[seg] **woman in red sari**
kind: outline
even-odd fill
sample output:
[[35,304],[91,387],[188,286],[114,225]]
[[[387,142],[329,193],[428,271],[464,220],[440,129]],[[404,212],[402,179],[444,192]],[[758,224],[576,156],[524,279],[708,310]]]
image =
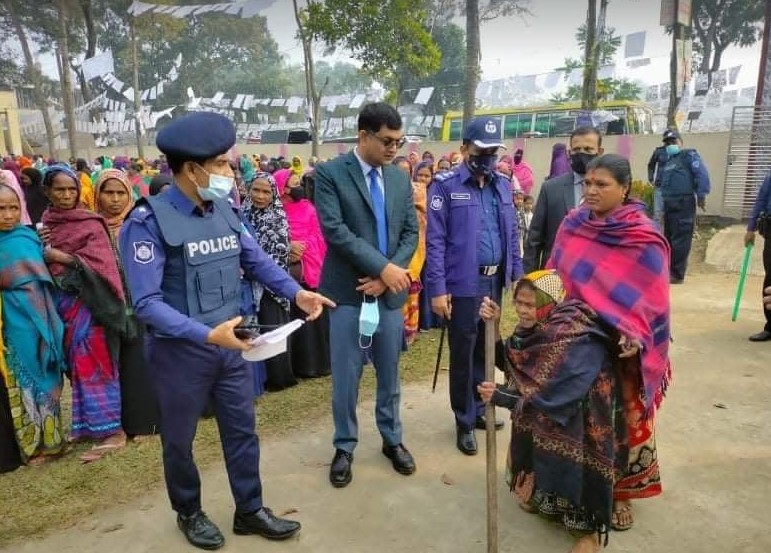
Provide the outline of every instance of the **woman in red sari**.
[[46,257],[58,288],[57,310],[65,325],[64,345],[72,388],[72,440],[93,440],[98,443],[82,457],[82,461],[93,461],[110,451],[124,447],[126,438],[121,425],[121,399],[118,356],[120,339],[129,333],[124,291],[108,228],[103,217],[80,206],[80,182],[76,174],[66,165],[55,165],[46,169],[43,184],[52,206],[42,215],[43,235],[47,246]]
[[616,530],[629,530],[634,523],[631,500],[656,496],[662,492],[656,448],[654,417],[672,377],[668,351],[670,339],[669,250],[667,242],[645,212],[644,204],[628,198],[631,182],[630,162],[620,156],[609,154],[595,159],[589,164],[584,187],[585,202],[567,215],[558,232],[548,267],[555,269],[564,281],[568,297],[582,300],[597,312],[602,322],[615,336],[614,342],[618,343],[617,370],[621,378],[629,441],[629,472],[614,485],[614,507],[611,527]]

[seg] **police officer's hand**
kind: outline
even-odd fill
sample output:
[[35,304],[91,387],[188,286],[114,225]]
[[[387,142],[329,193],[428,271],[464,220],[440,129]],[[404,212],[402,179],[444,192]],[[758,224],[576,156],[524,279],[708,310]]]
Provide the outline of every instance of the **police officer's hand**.
[[744,243],[745,247],[755,243],[755,232],[753,231],[747,231],[744,238]]
[[764,289],[763,302],[766,310],[767,310],[771,311],[771,287],[769,287]]
[[395,293],[399,293],[409,288],[411,281],[408,271],[393,263],[388,263],[382,271],[380,275],[381,279],[391,292]]
[[316,320],[323,312],[324,305],[330,308],[335,308],[336,304],[331,300],[320,294],[305,290],[301,290],[295,297],[295,304],[303,311],[309,315],[306,320],[311,321]]
[[381,278],[374,279],[370,277],[359,278],[361,285],[356,288],[357,291],[370,296],[378,297],[387,291],[387,287]]
[[246,351],[250,349],[249,343],[236,337],[234,333],[234,328],[243,321],[240,316],[222,323],[212,329],[207,337],[207,343],[228,349]]
[[697,204],[700,209],[704,212],[706,211],[706,198],[701,197],[703,198],[697,198]]
[[436,315],[441,317],[447,320],[451,319],[452,304],[451,306],[451,295],[447,294],[447,295],[438,296],[431,299],[432,310]]

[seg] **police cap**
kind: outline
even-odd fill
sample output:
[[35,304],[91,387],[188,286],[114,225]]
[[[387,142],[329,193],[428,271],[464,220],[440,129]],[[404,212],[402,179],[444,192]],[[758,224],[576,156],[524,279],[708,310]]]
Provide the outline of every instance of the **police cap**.
[[667,129],[663,135],[663,142],[668,142],[672,141],[673,142],[681,139],[679,132],[673,129]]
[[172,121],[159,132],[156,139],[156,144],[159,150],[168,156],[179,159],[210,159],[226,152],[236,143],[236,135],[234,126],[230,120],[222,115],[210,112],[196,112]]
[[467,127],[463,135],[463,141],[472,143],[481,149],[500,148],[506,149],[501,139],[501,129],[500,125],[495,119],[486,117],[480,117],[472,120]]

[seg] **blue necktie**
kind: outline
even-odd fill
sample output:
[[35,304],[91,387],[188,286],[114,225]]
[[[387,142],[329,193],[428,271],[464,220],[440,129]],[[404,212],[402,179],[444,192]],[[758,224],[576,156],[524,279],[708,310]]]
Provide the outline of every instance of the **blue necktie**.
[[381,253],[387,256],[388,248],[388,235],[384,195],[378,183],[378,170],[374,168],[369,171],[369,187],[377,224],[378,246]]

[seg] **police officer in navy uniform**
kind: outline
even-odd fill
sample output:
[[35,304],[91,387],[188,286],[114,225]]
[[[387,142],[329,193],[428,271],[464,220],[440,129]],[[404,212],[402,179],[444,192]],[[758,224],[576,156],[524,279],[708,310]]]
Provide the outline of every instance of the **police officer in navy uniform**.
[[231,489],[236,505],[233,527],[234,534],[256,534],[271,539],[287,539],[301,530],[298,522],[277,518],[262,502],[262,489],[259,471],[259,444],[255,429],[251,365],[240,356],[249,346],[235,335],[234,330],[239,323],[240,272],[293,301],[314,320],[332,302],[320,295],[304,291],[288,274],[279,268],[244,229],[226,198],[235,184],[227,153],[237,140],[232,122],[215,113],[196,113],[173,121],[157,134],[157,147],[166,155],[176,183],[163,194],[139,202],[126,221],[120,236],[121,254],[137,318],[148,327],[147,356],[153,361],[161,413],[164,472],[172,508],[177,512],[177,524],[189,542],[202,549],[214,550],[224,545],[224,537],[201,509],[199,474],[191,451],[198,420],[211,396],[214,405]]
[[[771,173],[764,180],[757,194],[749,220],[744,240],[745,247],[755,243],[756,232],[763,238],[763,246],[762,255],[764,270],[763,290],[771,287]],[[771,341],[771,311],[764,310],[766,322],[763,330],[749,337],[750,342],[764,342]]]
[[663,136],[666,152],[669,158],[661,170],[661,180],[660,189],[663,202],[664,234],[671,247],[670,280],[671,284],[680,284],[684,282],[688,258],[691,249],[694,230],[697,205],[704,212],[706,208],[706,197],[710,191],[710,182],[708,173],[703,161],[695,149],[683,149],[681,136],[676,130],[668,129]]
[[[479,316],[479,307],[484,296],[500,302],[503,289],[523,276],[523,270],[517,221],[513,204],[511,183],[504,175],[495,172],[498,150],[503,147],[500,127],[493,118],[478,118],[470,122],[464,134],[461,150],[464,162],[451,171],[438,174],[431,185],[428,214],[426,280],[433,311],[444,319],[448,326],[450,351],[450,399],[456,422],[456,444],[459,450],[469,456],[478,453],[474,428],[485,428],[484,405],[476,391],[476,386],[484,380],[484,323]],[[503,423],[496,420],[496,428],[503,428]]]

